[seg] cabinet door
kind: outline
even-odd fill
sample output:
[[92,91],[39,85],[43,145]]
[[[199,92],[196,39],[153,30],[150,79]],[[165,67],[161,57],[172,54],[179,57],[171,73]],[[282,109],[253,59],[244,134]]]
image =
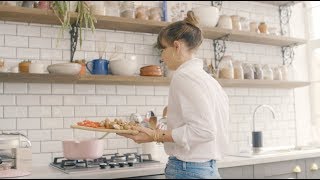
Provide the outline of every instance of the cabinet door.
[[224,179],[253,179],[253,166],[238,166],[238,167],[220,168],[219,167],[219,172],[220,176]]
[[306,172],[305,167],[305,160],[293,160],[289,161],[284,161],[271,163],[267,163],[254,165],[254,178],[265,179],[286,179],[290,178],[299,179],[303,179],[307,176],[305,176]]
[[311,159],[306,159],[306,173],[307,179],[319,179],[320,177],[320,169],[317,168],[320,168],[320,158],[309,158]]

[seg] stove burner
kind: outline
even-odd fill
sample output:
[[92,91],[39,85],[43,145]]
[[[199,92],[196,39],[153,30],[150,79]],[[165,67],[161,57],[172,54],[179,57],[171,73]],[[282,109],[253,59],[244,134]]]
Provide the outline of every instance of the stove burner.
[[161,162],[152,160],[152,156],[150,154],[146,154],[128,153],[121,155],[118,153],[114,153],[116,154],[105,154],[101,157],[97,159],[89,160],[90,159],[78,160],[69,160],[63,157],[58,157],[54,158],[54,160],[50,165],[66,173],[69,173],[83,171],[89,171],[90,169],[94,170],[97,169],[104,170],[129,167],[131,168],[136,166],[136,165],[133,164],[142,164],[137,166],[138,167],[145,164],[152,163],[159,163]]

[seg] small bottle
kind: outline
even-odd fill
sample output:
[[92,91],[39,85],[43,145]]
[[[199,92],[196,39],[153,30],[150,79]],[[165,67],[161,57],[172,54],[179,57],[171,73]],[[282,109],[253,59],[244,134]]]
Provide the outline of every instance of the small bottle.
[[261,33],[262,33],[266,34],[268,30],[267,28],[268,28],[265,22],[261,22],[258,27],[258,28],[260,32]]

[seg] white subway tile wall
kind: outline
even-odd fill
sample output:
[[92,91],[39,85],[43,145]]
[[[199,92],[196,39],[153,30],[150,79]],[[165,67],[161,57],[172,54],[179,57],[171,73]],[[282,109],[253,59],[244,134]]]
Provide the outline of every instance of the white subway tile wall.
[[[62,140],[99,137],[104,134],[94,132],[70,129],[70,125],[85,119],[103,120],[107,117],[112,118],[124,118],[128,119],[131,113],[139,113],[143,115],[149,110],[153,110],[158,116],[162,116],[162,110],[167,105],[168,86],[103,85],[64,84],[4,83],[0,82],[0,131],[18,131],[27,134],[33,144],[33,155],[34,161],[48,163],[54,156],[62,154]],[[235,152],[249,147],[248,141],[252,128],[252,115],[255,107],[261,104],[269,104],[276,109],[276,120],[271,115],[267,110],[261,110],[257,113],[256,122],[257,127],[264,132],[264,146],[293,145],[295,140],[294,97],[293,90],[247,88],[225,88],[230,100],[230,133],[231,145],[230,152]],[[9,68],[15,66],[23,59],[39,60],[47,65],[62,62],[68,62],[70,58],[70,35],[66,31],[63,38],[57,43],[57,35],[59,31],[59,26],[45,26],[38,24],[31,24],[0,21],[0,57],[4,58]],[[159,55],[151,46],[156,42],[157,34],[151,34],[97,29],[94,35],[89,31],[85,31],[82,49],[77,48],[74,59],[85,58],[89,60],[98,58],[98,42],[107,42],[106,52],[103,56],[108,58],[112,53],[116,52],[125,57],[135,54],[141,66],[152,64],[159,64]],[[234,60],[240,60],[244,62],[268,64],[281,64],[281,47],[234,42],[227,42],[227,54],[232,55]],[[278,8],[274,6],[253,2],[223,1],[222,14],[232,15],[236,14],[246,17],[250,21],[266,21],[269,26],[273,26],[279,29],[279,15]],[[106,139],[105,152],[109,153],[138,152],[141,146],[132,141],[110,133]],[[214,60],[213,40],[205,39],[196,57]],[[161,6],[160,1],[153,2],[136,2],[151,6]],[[210,5],[209,2],[193,2],[193,6]]]

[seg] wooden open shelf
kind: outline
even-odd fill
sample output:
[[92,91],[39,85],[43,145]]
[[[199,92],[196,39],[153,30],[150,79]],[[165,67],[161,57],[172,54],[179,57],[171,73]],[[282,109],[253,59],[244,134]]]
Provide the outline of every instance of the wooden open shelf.
[[[203,28],[204,32],[204,37],[208,39],[216,39],[224,36],[229,34],[229,40],[232,41],[260,44],[279,46],[298,45],[306,43],[305,39],[287,37],[261,34],[250,32],[227,30],[229,29],[213,28]],[[104,29],[126,31],[157,34],[162,28],[169,24],[168,22],[161,22],[145,20],[133,19],[119,17],[107,16],[96,16],[97,20],[97,24],[94,25],[98,29]],[[28,23],[35,23],[55,25],[60,25],[59,20],[51,10],[44,10],[33,8],[18,7],[12,6],[0,5],[0,20],[9,21],[23,22]],[[72,12],[71,18],[71,22],[75,21],[77,14]]]
[[299,3],[303,1],[255,1],[258,2],[272,5],[279,6],[290,4],[294,4],[292,5]]
[[[35,74],[13,73],[0,73],[0,82],[5,82],[28,83],[63,83],[86,84],[103,84],[126,85],[156,85],[154,86],[163,85],[170,85],[170,79],[166,77],[158,77],[136,76],[126,76],[104,75],[87,75],[83,76],[75,75],[67,75],[45,74]],[[287,89],[300,87],[307,86],[311,83],[307,82],[287,81],[267,80],[238,80],[218,79],[218,81],[222,87],[232,87],[255,88],[287,88]]]

